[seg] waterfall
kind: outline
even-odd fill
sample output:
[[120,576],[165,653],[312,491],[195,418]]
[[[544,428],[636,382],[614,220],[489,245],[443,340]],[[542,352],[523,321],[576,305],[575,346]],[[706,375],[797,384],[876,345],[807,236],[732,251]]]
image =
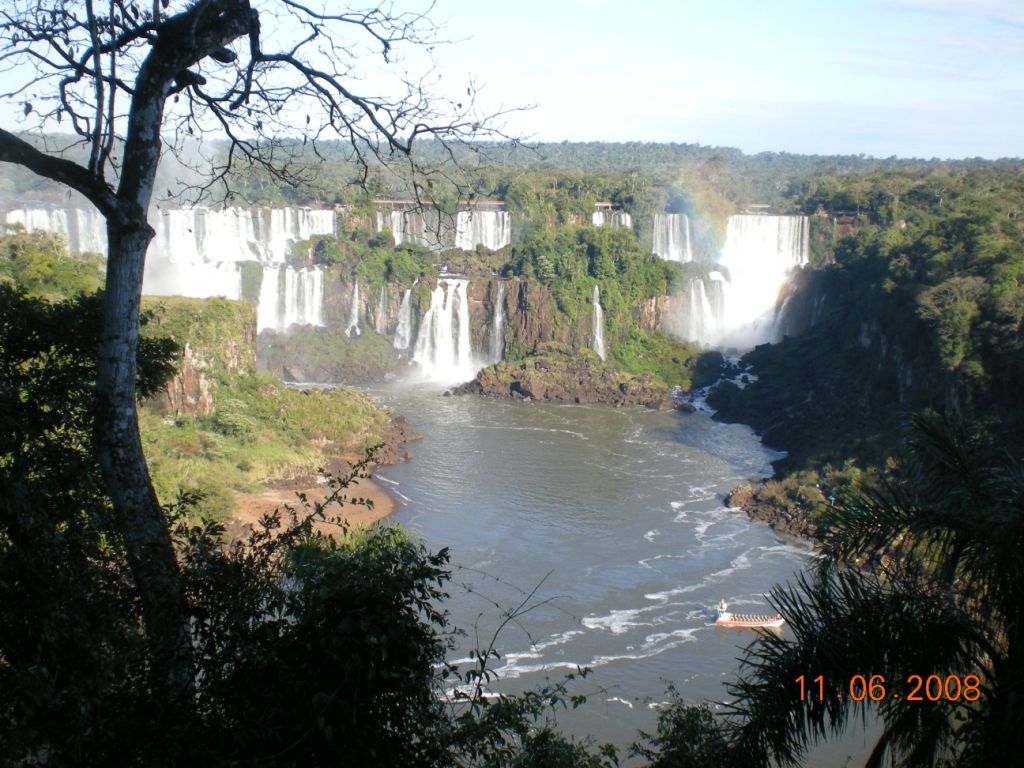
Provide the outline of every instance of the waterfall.
[[594,211],[591,218],[593,226],[607,226],[632,229],[632,217],[628,212],[620,211]]
[[511,243],[511,221],[508,211],[484,210],[464,210],[457,213],[454,219],[449,215],[431,208],[419,209],[400,209],[376,212],[377,232],[388,228],[392,231],[396,244],[413,243],[437,250],[442,250],[453,247],[468,251],[482,245],[491,250],[497,250]]
[[398,324],[393,343],[394,348],[402,351],[407,350],[411,342],[411,289],[406,289],[403,293],[400,306]]
[[293,324],[324,326],[322,313],[323,297],[323,272],[317,268],[295,270],[284,266],[264,266],[257,309],[257,328],[285,331]]
[[374,329],[377,334],[382,335],[386,335],[387,317],[387,308],[388,296],[386,284],[382,284],[379,295],[375,316]]
[[431,302],[426,313],[421,318],[413,355],[413,360],[418,363],[426,369],[428,365],[432,365],[434,360],[438,356],[436,352],[439,320],[438,315],[443,309],[446,299],[445,289],[440,280],[431,295]]
[[811,320],[811,326],[815,325],[820,319],[823,312],[827,294],[823,294],[815,300]]
[[430,247],[432,240],[436,241],[436,235],[433,236],[427,225],[422,211],[418,209],[406,210],[394,209],[386,213],[378,209],[376,217],[378,233],[386,228],[391,230],[396,245],[410,243]]
[[469,378],[473,377],[477,371],[471,369],[471,361],[468,288],[469,284],[468,279],[456,286],[453,292],[453,299],[455,306],[453,307],[457,320],[456,355],[456,365],[459,371],[470,371]]
[[[226,208],[221,210],[198,208],[151,210],[149,218],[156,232],[147,252],[143,290],[147,295],[179,295],[200,298],[219,296],[236,300],[242,298],[241,262],[257,262],[264,267],[257,313],[258,328],[284,329],[293,324],[322,325],[323,274],[317,269],[299,269],[287,264],[292,244],[318,234],[334,233],[334,211],[299,208]],[[4,223],[22,223],[28,231],[47,230],[64,234],[71,252],[106,252],[106,224],[96,209],[53,206],[28,206],[9,210],[2,214]]]
[[493,319],[490,344],[490,363],[498,363],[503,359],[505,342],[505,285],[504,281],[497,281],[497,297],[495,301],[493,312]]
[[688,216],[684,214],[655,214],[653,225],[653,252],[664,260],[679,262],[689,262],[693,260],[689,220]]
[[385,228],[389,228],[393,235],[396,245],[401,245],[403,241],[409,240],[405,233],[405,218],[401,210],[393,210],[389,213],[387,223],[382,225],[383,219],[383,212],[378,211],[378,230]]
[[593,348],[603,362],[606,358],[604,339],[604,328],[603,311],[600,302],[600,293],[599,288],[595,283],[593,294]]
[[807,262],[809,219],[803,216],[736,215],[729,218],[720,263],[729,278],[723,283],[722,334],[714,343],[748,347],[774,340],[774,316],[780,293],[788,281],[792,269]]
[[359,325],[359,306],[360,296],[358,279],[354,285],[352,296],[348,323],[345,330],[346,336],[352,337],[352,335],[359,336],[361,332]]
[[27,232],[48,231],[64,235],[69,252],[73,254],[106,252],[106,229],[104,219],[93,209],[62,208],[49,206],[45,207],[26,207],[14,209],[0,215],[3,224],[21,224]]
[[432,380],[448,382],[467,381],[475,375],[476,369],[472,362],[469,327],[468,279],[442,278],[432,293],[430,306],[421,321],[412,359],[421,366],[425,377]]
[[[156,234],[154,240],[155,254],[177,264],[192,264],[203,261],[233,262],[252,261],[274,265],[285,264],[292,244],[316,234],[334,234],[334,211],[291,208],[283,209],[255,208],[228,208],[220,210],[193,208],[160,210],[152,217]],[[151,245],[150,256],[155,255]]]
[[[732,215],[727,222],[726,239],[718,261],[705,278],[694,277],[690,285],[688,316],[685,325],[689,339],[711,346],[748,348],[777,338],[778,306],[793,269],[807,263],[809,241],[809,219],[805,216],[758,215]],[[669,242],[681,243],[677,236],[673,241],[669,235],[677,225],[667,220],[655,219],[655,248],[659,256],[682,251],[669,248]],[[659,227],[665,236],[659,240]]]
[[[705,341],[713,338],[717,338],[720,332],[718,322],[720,313],[716,311],[707,287],[703,279],[698,277],[693,279],[690,284],[687,330],[686,338],[696,341]],[[717,273],[713,273],[709,281],[712,286],[712,296],[720,292],[716,290],[720,285],[720,280],[716,279]]]
[[480,244],[491,250],[497,250],[511,243],[511,231],[510,216],[507,211],[466,210],[458,212],[456,220],[455,247],[466,251],[473,250]]

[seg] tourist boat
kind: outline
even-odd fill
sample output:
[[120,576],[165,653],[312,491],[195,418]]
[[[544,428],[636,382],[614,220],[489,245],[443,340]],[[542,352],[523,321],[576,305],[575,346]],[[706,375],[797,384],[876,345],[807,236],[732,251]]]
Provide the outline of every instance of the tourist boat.
[[719,601],[715,626],[745,628],[759,628],[776,629],[781,627],[784,623],[784,619],[780,614],[769,615],[735,614],[728,610],[728,604],[723,600]]

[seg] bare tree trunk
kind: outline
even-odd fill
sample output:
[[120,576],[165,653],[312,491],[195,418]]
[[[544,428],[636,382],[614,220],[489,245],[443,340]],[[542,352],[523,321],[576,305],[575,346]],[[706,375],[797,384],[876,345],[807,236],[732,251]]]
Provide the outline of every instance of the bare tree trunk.
[[141,602],[146,634],[150,643],[158,705],[168,707],[164,712],[190,711],[194,677],[190,630],[178,566],[167,522],[153,488],[141,444],[136,409],[136,377],[140,305],[146,249],[154,234],[147,219],[156,171],[163,148],[161,134],[165,102],[175,82],[186,69],[229,42],[248,33],[257,20],[247,0],[205,0],[165,23],[138,71],[128,121],[120,182],[107,217],[108,250],[103,339],[98,361],[97,406],[94,444],[107,490],[120,523],[133,576]]
[[120,523],[129,562],[140,599],[147,638],[151,644],[153,681],[159,690],[158,704],[170,706],[184,704],[193,687],[190,639],[178,567],[167,523],[152,484],[141,445],[136,406],[136,374],[142,277],[145,253],[154,232],[143,217],[108,218],[108,262],[105,299],[103,340],[98,359],[94,445],[107,490]]

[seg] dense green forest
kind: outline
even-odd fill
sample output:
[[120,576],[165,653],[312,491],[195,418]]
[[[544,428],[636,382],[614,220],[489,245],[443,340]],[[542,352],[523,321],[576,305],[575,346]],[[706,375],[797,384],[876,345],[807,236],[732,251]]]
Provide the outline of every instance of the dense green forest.
[[1024,423],[1016,397],[1024,378],[1024,242],[1024,180],[1018,171],[999,168],[953,170],[932,167],[922,172],[903,171],[839,177],[821,185],[809,201],[826,209],[857,207],[862,211],[855,231],[834,241],[832,262],[820,269],[807,269],[797,277],[785,341],[749,352],[744,359],[758,375],[757,382],[743,390],[723,384],[710,399],[722,417],[748,422],[764,434],[765,441],[790,453],[776,465],[783,472],[814,470],[856,462],[863,470],[882,466],[897,441],[897,429],[910,412],[927,407],[962,415],[1008,437],[1016,445]]

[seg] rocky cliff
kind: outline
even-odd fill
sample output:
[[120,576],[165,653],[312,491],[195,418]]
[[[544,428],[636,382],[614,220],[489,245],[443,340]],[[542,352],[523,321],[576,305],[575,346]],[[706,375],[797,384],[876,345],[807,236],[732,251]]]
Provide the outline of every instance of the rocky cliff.
[[143,330],[147,335],[170,337],[181,346],[176,373],[155,400],[155,405],[169,416],[211,416],[215,411],[215,390],[232,376],[251,375],[256,368],[256,316],[254,308],[246,302],[220,299],[198,299],[178,297],[145,297],[142,307],[148,318]]

